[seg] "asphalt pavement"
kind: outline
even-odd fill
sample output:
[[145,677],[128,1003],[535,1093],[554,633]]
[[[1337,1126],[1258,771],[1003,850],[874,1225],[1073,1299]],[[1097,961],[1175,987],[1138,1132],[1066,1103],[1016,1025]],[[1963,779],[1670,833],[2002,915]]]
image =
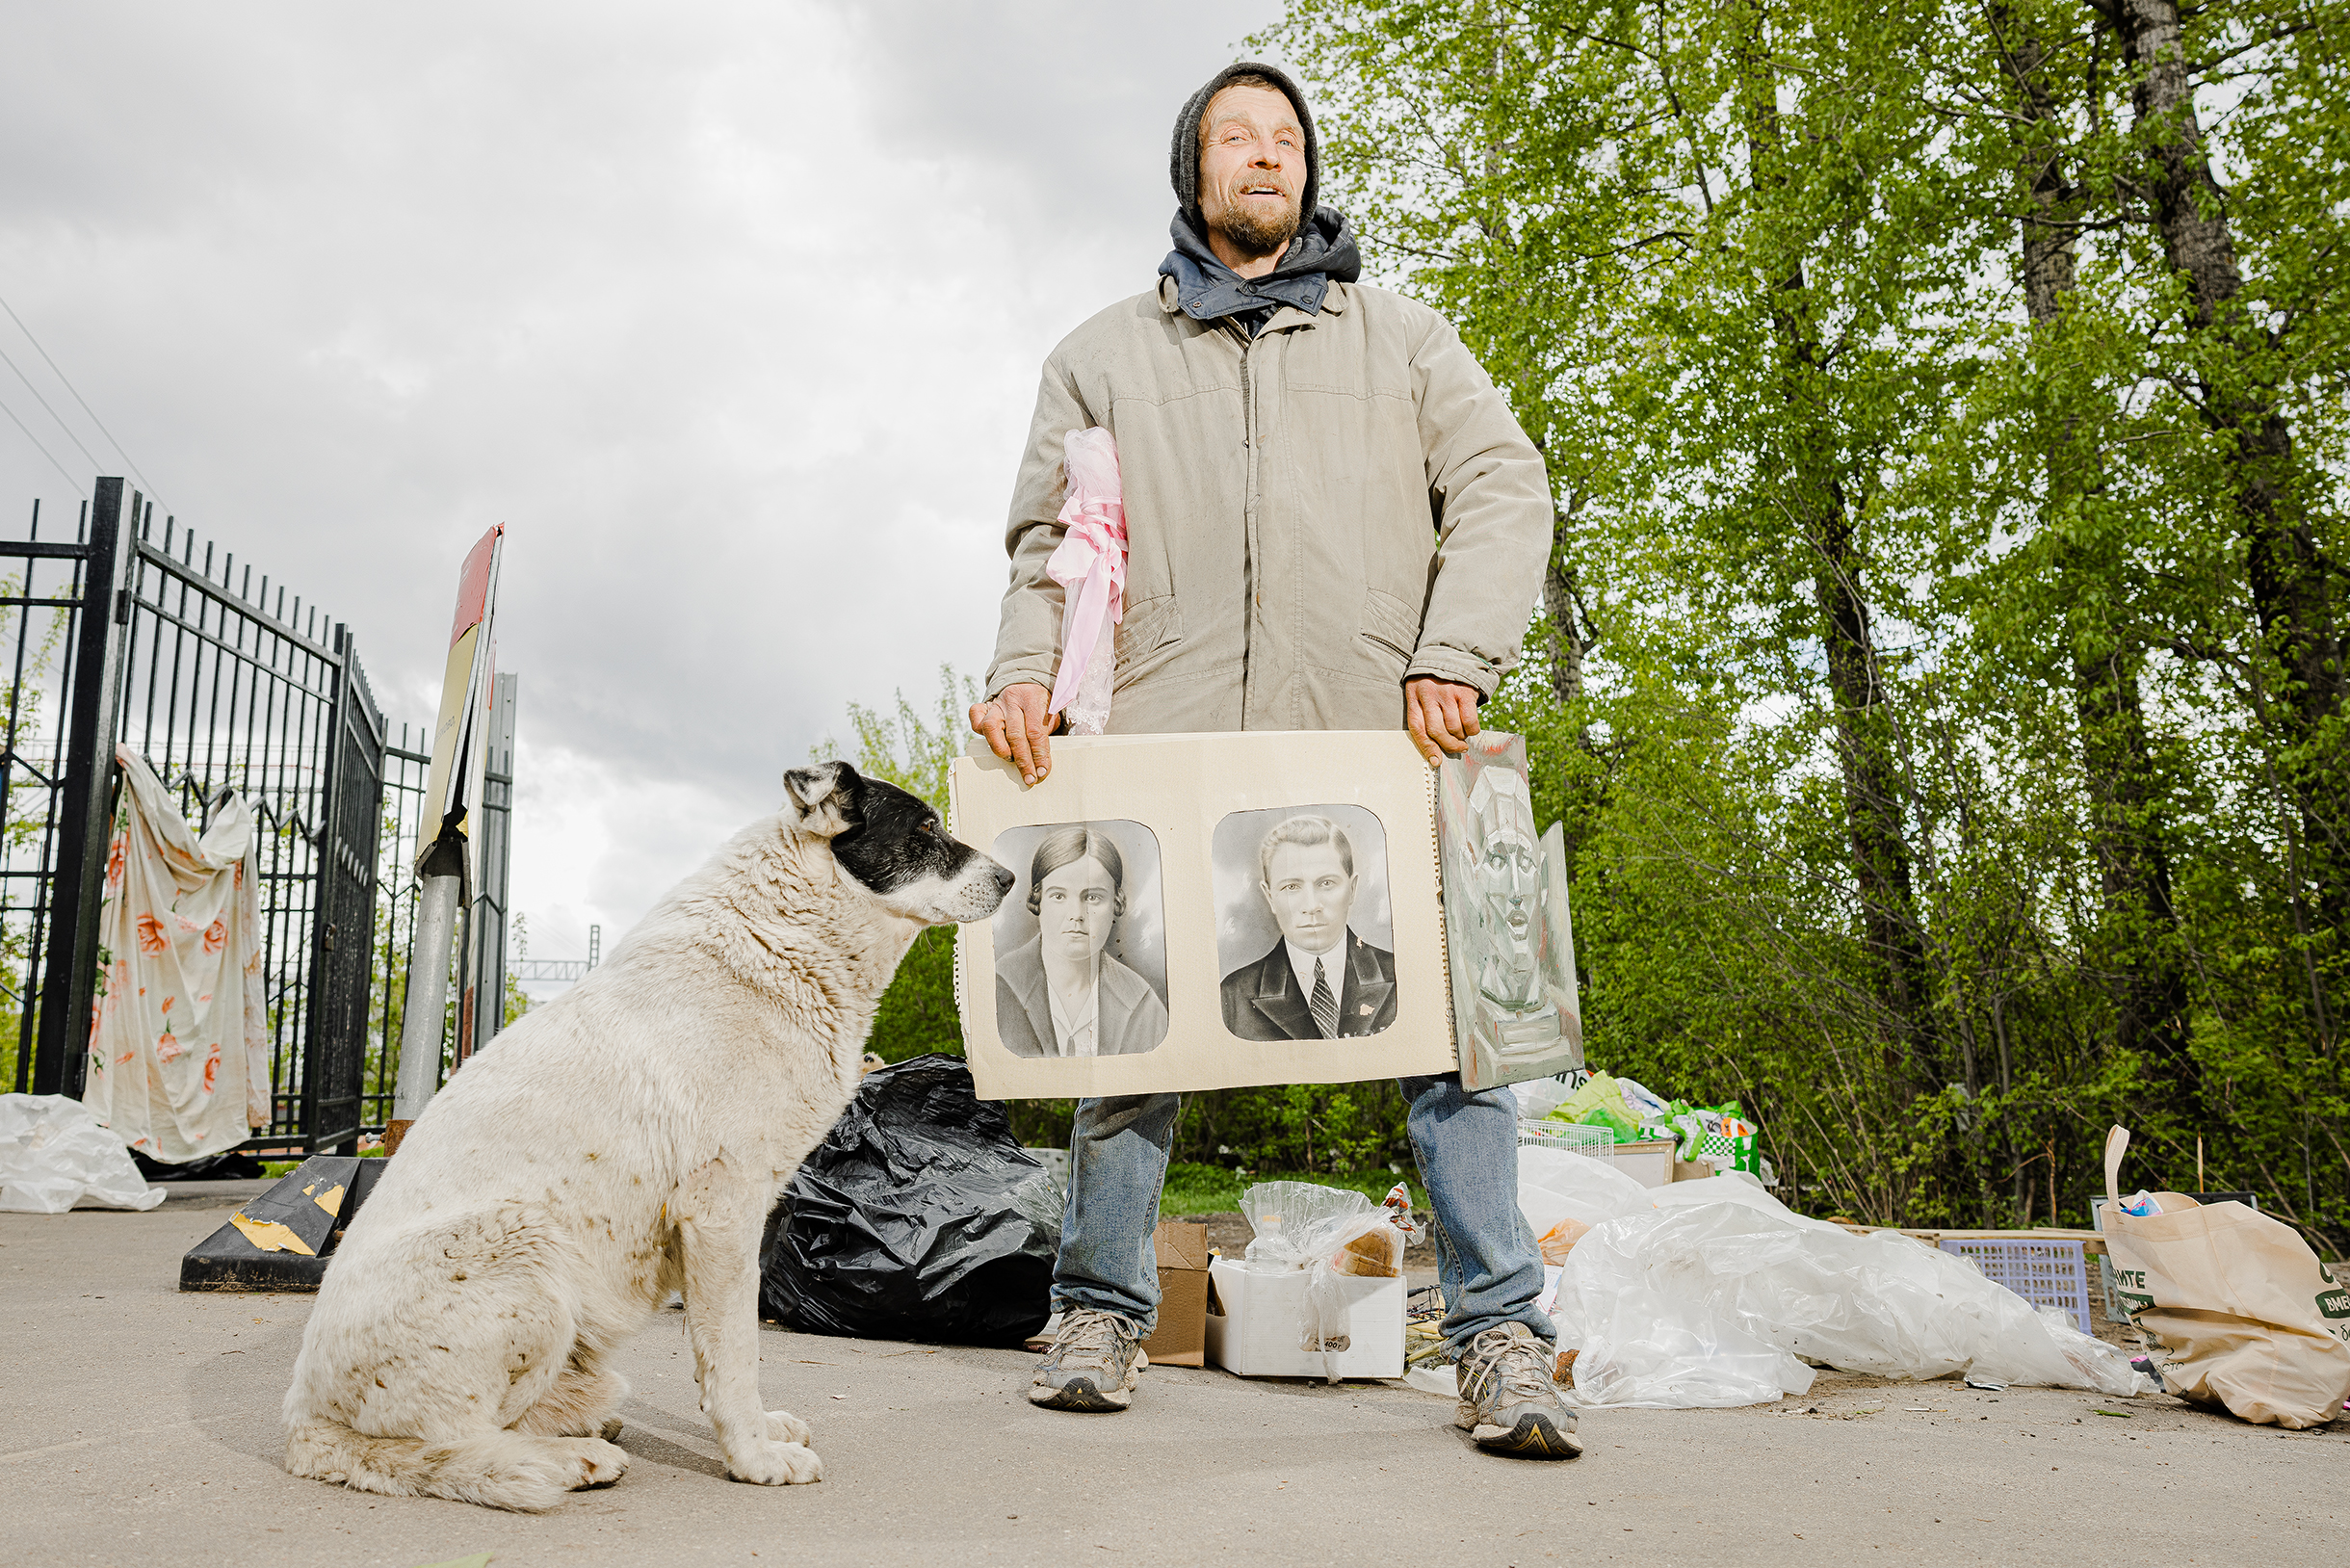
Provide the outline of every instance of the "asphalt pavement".
[[1246,1382],[1216,1370],[1151,1369],[1129,1413],[1088,1417],[1035,1411],[1021,1398],[1031,1360],[1027,1353],[763,1333],[766,1402],[810,1421],[826,1477],[811,1487],[766,1489],[727,1481],[697,1402],[679,1312],[658,1318],[620,1358],[635,1390],[622,1411],[628,1476],[535,1518],[446,1502],[376,1498],[283,1473],[277,1415],[311,1296],[177,1293],[180,1253],[224,1220],[238,1186],[182,1195],[148,1215],[83,1211],[62,1216],[0,1215],[0,1497],[7,1498],[0,1564],[418,1568],[488,1553],[498,1565],[1086,1563],[1477,1564],[1736,1562],[1741,1567],[1890,1561],[2069,1565],[2108,1555],[2153,1564],[2344,1561],[2350,1429],[2289,1434],[2198,1411],[2160,1395],[2131,1401],[2050,1389],[1982,1393],[1954,1382],[1890,1384],[1830,1373],[1804,1398],[1733,1411],[1599,1411],[1582,1416],[1587,1453],[1569,1464],[1512,1461],[1480,1454],[1449,1424],[1450,1402],[1402,1386]]

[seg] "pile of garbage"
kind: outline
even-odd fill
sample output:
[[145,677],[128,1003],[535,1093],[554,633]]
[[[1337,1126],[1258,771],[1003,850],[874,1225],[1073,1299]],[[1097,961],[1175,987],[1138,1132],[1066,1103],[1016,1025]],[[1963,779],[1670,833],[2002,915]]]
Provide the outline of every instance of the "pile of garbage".
[[1564,1083],[1553,1079],[1517,1086],[1522,1115],[1535,1122],[1604,1128],[1617,1144],[1661,1140],[1673,1142],[1675,1160],[1756,1173],[1768,1185],[1776,1184],[1775,1173],[1758,1152],[1760,1128],[1734,1099],[1717,1106],[1696,1106],[1684,1100],[1666,1100],[1635,1081],[1594,1070],[1583,1084],[1570,1091]]
[[1985,1276],[1970,1262],[1890,1230],[1864,1234],[1794,1214],[1743,1170],[1646,1189],[1603,1159],[1530,1145],[1520,1150],[1519,1202],[1553,1266],[1547,1306],[1558,1328],[1560,1351],[1574,1350],[1572,1397],[1582,1405],[1704,1409],[1767,1402],[1810,1390],[1814,1365],[1890,1377],[1927,1379],[1960,1373],[1977,1384],[2043,1384],[2124,1397],[2154,1390],[2122,1349],[2080,1333],[2064,1312],[2035,1306]]

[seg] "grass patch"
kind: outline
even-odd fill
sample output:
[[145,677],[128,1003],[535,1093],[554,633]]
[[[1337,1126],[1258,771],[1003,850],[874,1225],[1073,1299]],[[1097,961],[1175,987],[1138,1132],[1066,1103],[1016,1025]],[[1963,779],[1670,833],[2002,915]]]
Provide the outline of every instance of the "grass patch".
[[[270,1179],[275,1179],[295,1171],[303,1162],[302,1158],[290,1160],[266,1160],[262,1162],[264,1176]],[[361,1149],[356,1156],[361,1159],[385,1159],[384,1149],[379,1144],[375,1147]]]
[[1241,1195],[1246,1188],[1266,1181],[1288,1180],[1360,1191],[1374,1201],[1381,1199],[1398,1179],[1407,1180],[1415,1209],[1425,1211],[1427,1204],[1425,1190],[1408,1172],[1403,1176],[1382,1171],[1341,1176],[1324,1173],[1261,1172],[1243,1176],[1228,1168],[1205,1163],[1176,1163],[1169,1166],[1160,1208],[1162,1216],[1240,1212]]

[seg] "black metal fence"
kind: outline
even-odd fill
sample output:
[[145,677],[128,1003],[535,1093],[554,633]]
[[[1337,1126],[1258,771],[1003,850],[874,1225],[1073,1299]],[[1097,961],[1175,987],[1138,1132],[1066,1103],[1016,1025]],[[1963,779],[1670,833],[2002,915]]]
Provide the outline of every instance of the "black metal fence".
[[[0,768],[0,984],[16,1021],[0,1083],[37,1093],[81,1092],[98,957],[98,917],[119,745],[144,756],[200,834],[233,790],[255,814],[266,1024],[271,1047],[270,1120],[248,1147],[346,1148],[384,1119],[394,1078],[417,892],[411,868],[430,756],[405,725],[395,746],[367,684],[351,630],[181,529],[115,479],[100,479],[70,537],[42,538],[38,506],[26,538],[0,538],[0,653],[12,669]],[[510,688],[507,753],[486,809],[502,915],[510,771]]]

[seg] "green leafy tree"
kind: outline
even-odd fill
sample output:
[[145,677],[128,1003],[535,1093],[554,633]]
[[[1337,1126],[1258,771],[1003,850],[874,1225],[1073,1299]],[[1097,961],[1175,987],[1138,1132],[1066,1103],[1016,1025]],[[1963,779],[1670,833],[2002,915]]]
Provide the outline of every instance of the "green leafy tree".
[[1693,1099],[1741,1098],[1806,1201],[1879,1220],[2082,1221],[2105,1122],[2129,1121],[2162,1179],[2186,1184],[2202,1138],[2213,1183],[2259,1187],[2269,1206],[2340,1241],[2350,1230],[2337,1033],[2343,910],[2342,557],[2344,23],[2339,0],[2232,0],[2183,13],[2161,1],[1998,0],[1985,9],[1777,0],[1690,10],[1644,0],[1436,4],[1294,0],[1268,41],[1306,66],[1322,111],[1332,195],[1356,218],[1376,274],[1453,318],[1547,454],[1557,531],[1528,652],[1487,718],[1528,734],[1542,812],[1567,824],[1593,1058]]

